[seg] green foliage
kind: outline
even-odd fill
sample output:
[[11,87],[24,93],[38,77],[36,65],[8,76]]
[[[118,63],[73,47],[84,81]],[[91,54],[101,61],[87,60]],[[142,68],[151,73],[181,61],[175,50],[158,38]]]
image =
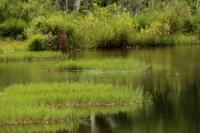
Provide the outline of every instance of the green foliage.
[[199,44],[200,42],[199,38],[197,37],[199,36],[193,35],[175,35],[173,36],[174,40],[174,44],[183,45],[188,45]]
[[192,17],[192,21],[191,19],[192,23],[194,32],[196,32],[199,36],[200,34],[200,7],[199,10],[198,8]]
[[186,21],[190,20],[191,14],[191,9],[187,4],[183,2],[178,2],[176,1],[171,4],[173,5],[168,5],[162,10],[156,10],[148,12],[148,16],[151,16],[151,20],[154,21],[154,20],[158,20],[162,23],[166,23],[170,25],[170,33],[181,32],[184,28]]
[[[2,14],[0,22],[0,35],[4,37],[12,37],[15,39],[24,39],[27,35],[32,41],[30,47],[34,50],[43,50],[47,49],[60,50],[66,50],[74,48],[126,48],[138,46],[153,46],[173,44],[177,41],[173,41],[173,35],[178,34],[200,34],[200,18],[198,6],[194,9],[194,5],[189,4],[186,0],[182,2],[178,1],[161,1],[157,0],[151,1],[132,1],[126,0],[122,1],[116,0],[107,1],[103,0],[95,0],[90,8],[88,8],[88,2],[84,0],[80,13],[75,12],[67,13],[60,10],[65,6],[61,5],[59,0],[57,1],[48,0],[42,1],[27,1],[21,0],[10,3],[10,0],[4,0],[0,2],[0,14]],[[84,6],[87,6],[87,11],[83,11]],[[38,36],[38,34],[42,36],[36,38],[35,35]],[[134,15],[129,11],[133,11]]]
[[0,36],[8,37],[12,37],[16,39],[24,39],[26,37],[24,33],[24,31],[27,27],[27,23],[24,20],[20,19],[10,19],[4,22],[5,23],[0,24]]
[[114,4],[114,5],[104,8],[97,8],[79,20],[78,19],[79,23],[75,23],[77,24],[75,30],[75,37],[78,37],[78,42],[76,43],[80,44],[81,49],[82,48],[107,48],[120,47],[118,48],[126,47],[129,43],[129,35],[133,33],[137,26],[136,22],[128,12],[121,12],[119,11],[119,7]]
[[27,35],[30,37],[35,34],[40,34],[44,36],[46,36],[46,42],[45,42],[48,46],[48,48],[55,50],[59,50],[62,44],[60,44],[60,39],[62,35],[63,34],[61,33],[66,34],[66,45],[70,45],[75,46],[75,42],[72,32],[73,34],[73,28],[71,28],[71,26],[73,23],[74,22],[70,22],[71,15],[67,16],[61,13],[57,12],[47,17],[41,16],[38,17],[33,20],[30,27],[27,30]]
[[150,26],[151,22],[150,18],[148,17],[150,16],[144,15],[139,15],[141,16],[137,16],[136,19],[139,25],[139,28],[146,28]]
[[76,48],[123,48],[139,46],[149,46],[170,45],[176,42],[173,38],[173,34],[177,33],[193,33],[195,25],[193,20],[192,20],[190,7],[184,3],[174,2],[174,5],[168,5],[162,10],[156,11],[145,12],[138,16],[134,17],[129,13],[120,9],[120,7],[115,4],[102,8],[94,5],[92,11],[84,15],[76,14],[70,13],[72,14],[63,15],[60,13],[54,14],[47,17],[39,17],[33,20],[31,26],[27,31],[33,31],[32,33],[40,33],[44,34],[48,36],[48,41],[53,43],[51,44],[57,44],[54,46],[59,46],[59,37],[62,30],[67,33],[69,44],[70,45]]
[[28,22],[32,20],[35,16],[41,15],[45,15],[50,13],[56,10],[56,5],[53,5],[54,2],[51,0],[1,0],[0,5],[0,21],[3,20],[12,19],[14,18],[19,19],[23,19],[23,20]]
[[67,26],[68,22],[64,15],[61,14],[63,13],[55,13],[55,14],[45,17],[46,16],[41,16],[37,17],[32,21],[31,26],[33,26],[33,28],[35,28],[40,32],[43,34],[47,34],[52,33],[50,34],[57,35],[60,31],[62,29],[66,29],[68,25]]
[[170,27],[169,24],[160,22],[159,20],[154,20],[156,21],[151,22],[151,25],[150,26],[145,28],[141,28],[140,31],[135,34],[131,37],[131,41],[133,45],[138,46],[136,45],[141,46],[153,46],[160,45],[162,41],[163,44],[164,42],[163,46],[164,45],[168,43],[165,43],[163,38],[166,36],[168,36],[170,31]]
[[46,41],[46,37],[42,35],[38,34],[36,35],[35,35],[30,38],[29,39],[28,41],[29,49],[33,51],[39,51],[47,49],[48,47],[45,41]]

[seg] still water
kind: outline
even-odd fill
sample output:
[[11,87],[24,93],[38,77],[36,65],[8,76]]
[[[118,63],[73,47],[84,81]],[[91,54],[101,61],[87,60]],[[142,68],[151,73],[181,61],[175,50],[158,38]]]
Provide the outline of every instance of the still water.
[[89,58],[94,59],[117,58],[134,58],[145,62],[151,66],[152,70],[145,71],[139,73],[135,72],[127,73],[109,73],[87,72],[67,72],[61,73],[48,71],[48,68],[59,62],[60,60],[36,62],[18,62],[0,63],[0,91],[4,91],[5,87],[16,83],[43,82],[83,82],[108,83],[120,86],[126,86],[131,87],[142,86],[146,92],[150,93],[153,97],[153,105],[145,105],[138,109],[126,112],[109,115],[97,115],[91,114],[90,117],[70,131],[66,129],[67,125],[56,124],[57,129],[53,127],[56,125],[47,125],[55,130],[50,130],[46,127],[44,128],[40,125],[25,127],[11,126],[5,127],[4,131],[11,132],[29,132],[30,129],[38,128],[43,128],[42,132],[52,132],[63,133],[67,132],[80,133],[153,133],[200,133],[200,47],[180,47],[178,48],[161,48],[153,49],[131,50],[119,51],[121,50],[103,51],[76,51],[68,58],[75,59],[87,59]]

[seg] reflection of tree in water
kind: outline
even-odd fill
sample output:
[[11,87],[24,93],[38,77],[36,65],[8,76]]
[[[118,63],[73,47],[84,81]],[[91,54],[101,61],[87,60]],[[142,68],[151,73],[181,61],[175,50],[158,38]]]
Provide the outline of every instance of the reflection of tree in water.
[[[98,132],[118,132],[123,131],[124,133],[129,132],[153,132],[157,131],[165,133],[170,132],[174,133],[179,132],[185,132],[189,131],[194,133],[199,132],[200,118],[199,119],[200,109],[200,102],[200,88],[199,79],[196,75],[197,72],[195,70],[190,73],[195,76],[192,78],[187,76],[165,77],[165,79],[161,78],[148,78],[148,89],[146,89],[152,96],[153,105],[147,106],[145,104],[143,108],[136,111],[125,113],[119,113],[114,115],[104,116],[98,115],[100,116],[95,116],[95,122],[97,129],[98,127]],[[158,87],[160,89],[154,89]]]
[[125,127],[129,126],[130,120],[128,116],[127,117],[127,113],[119,112],[119,113],[111,115],[95,115],[97,116],[93,115],[91,117],[91,132],[94,133],[115,133],[119,132],[118,127]]
[[200,132],[199,128],[200,122],[200,116],[199,118],[200,110],[200,106],[197,105],[200,105],[200,90],[198,82],[197,82],[194,80],[188,87],[188,89],[186,89],[183,91],[181,91],[179,101],[177,103],[177,112],[181,113],[180,114],[185,120],[188,126],[194,130]]

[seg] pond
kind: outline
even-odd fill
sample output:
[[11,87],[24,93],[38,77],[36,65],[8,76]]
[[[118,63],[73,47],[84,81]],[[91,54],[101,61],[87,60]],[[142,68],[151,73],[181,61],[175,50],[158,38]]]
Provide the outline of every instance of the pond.
[[[131,87],[142,86],[146,92],[150,93],[154,97],[152,98],[153,104],[149,105],[144,105],[140,108],[124,112],[120,112],[110,115],[92,114],[83,122],[74,119],[72,123],[50,125],[42,126],[44,125],[14,126],[5,126],[0,128],[0,131],[15,132],[19,131],[22,132],[29,132],[30,129],[37,133],[37,129],[42,129],[42,132],[51,132],[66,133],[64,132],[87,133],[89,132],[94,133],[146,133],[199,133],[200,131],[200,53],[200,47],[194,47],[160,48],[152,49],[130,50],[118,50],[102,51],[100,50],[76,51],[68,58],[75,59],[95,59],[118,58],[131,58],[143,61],[150,65],[153,69],[142,72],[113,72],[109,73],[95,72],[89,72],[85,71],[81,72],[54,72],[48,71],[48,68],[61,61],[59,60],[40,61],[30,62],[18,62],[0,63],[0,91],[2,91],[8,86],[17,83],[30,83],[53,82],[81,82],[104,83],[108,83],[120,86],[126,86]],[[73,130],[68,131],[70,124],[75,127]]]

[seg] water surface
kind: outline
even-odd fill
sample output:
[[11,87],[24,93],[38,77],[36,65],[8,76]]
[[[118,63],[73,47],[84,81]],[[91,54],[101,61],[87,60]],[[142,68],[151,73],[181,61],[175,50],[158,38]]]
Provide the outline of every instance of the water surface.
[[[46,70],[55,64],[61,62],[58,60],[54,61],[22,62],[18,62],[0,63],[0,90],[3,91],[5,87],[16,83],[45,82],[83,82],[108,83],[133,88],[137,86],[143,86],[145,91],[149,93],[153,96],[153,105],[144,105],[140,108],[126,112],[121,112],[110,115],[97,115],[91,114],[90,117],[79,124],[71,131],[68,130],[68,124],[64,125],[58,124],[51,127],[55,129],[51,132],[63,133],[68,132],[86,133],[90,132],[95,133],[170,133],[200,133],[200,54],[200,47],[181,47],[179,48],[161,48],[153,49],[131,50],[127,50],[123,51],[119,50],[105,51],[97,51],[93,50],[89,51],[76,51],[69,57],[72,59],[88,59],[123,58],[134,58],[143,61],[152,66],[152,71],[121,73],[109,73],[87,72],[64,72],[66,73],[50,72]],[[31,128],[23,126],[19,127],[5,127],[7,131],[14,132],[21,127],[20,131],[28,132],[29,129],[39,128],[38,126],[43,129],[42,132],[47,132],[49,128],[42,128],[41,124],[36,126],[31,126]],[[74,123],[78,123],[75,120]]]

